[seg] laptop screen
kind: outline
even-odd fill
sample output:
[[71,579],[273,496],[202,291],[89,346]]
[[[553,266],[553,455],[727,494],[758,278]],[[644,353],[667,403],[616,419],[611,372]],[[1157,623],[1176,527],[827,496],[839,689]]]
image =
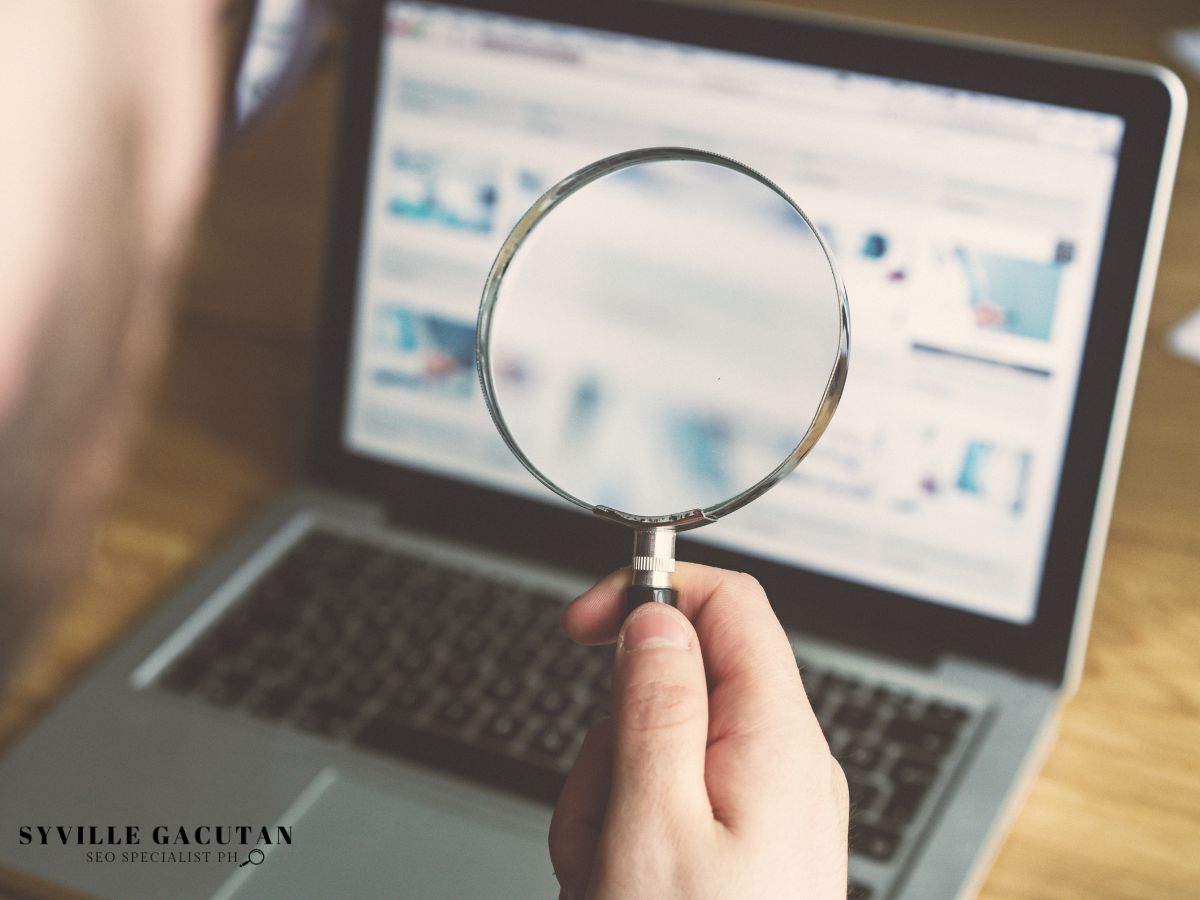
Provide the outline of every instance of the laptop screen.
[[368,182],[343,437],[349,449],[370,457],[565,506],[518,465],[495,431],[480,396],[473,361],[475,315],[487,271],[508,229],[543,190],[586,163],[616,152],[653,145],[693,146],[738,158],[780,184],[817,223],[836,255],[851,300],[851,369],[842,403],[826,435],[792,475],[746,508],[689,536],[741,552],[1017,624],[1034,619],[1124,121],[1106,114],[432,4],[399,2],[389,6]]

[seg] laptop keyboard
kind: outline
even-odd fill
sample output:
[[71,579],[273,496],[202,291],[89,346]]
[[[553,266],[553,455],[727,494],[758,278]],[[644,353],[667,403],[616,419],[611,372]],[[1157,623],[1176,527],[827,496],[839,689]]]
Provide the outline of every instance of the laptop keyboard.
[[317,530],[304,536],[203,636],[168,668],[159,682],[168,689],[390,755],[432,764],[553,802],[589,725],[604,713],[609,686],[609,649],[580,647],[566,639],[559,626],[562,596],[532,592],[513,583],[489,580],[409,554]]
[[906,829],[917,819],[949,756],[966,734],[973,714],[965,707],[887,686],[865,682],[853,676],[807,666],[803,660],[798,660],[805,687],[834,756],[839,760],[847,778],[851,808],[850,853],[881,863],[891,862],[902,845]]
[[[606,712],[611,650],[573,645],[559,629],[562,595],[539,592],[344,535],[314,529],[298,541],[220,619],[165,670],[158,684],[171,691],[389,756],[421,762],[553,803],[589,726]],[[833,752],[846,772],[851,798],[851,851],[856,856],[887,864],[899,851],[907,828],[917,818],[947,756],[963,738],[974,715],[965,708],[799,661],[803,680]],[[851,882],[850,898],[870,899],[869,886]]]

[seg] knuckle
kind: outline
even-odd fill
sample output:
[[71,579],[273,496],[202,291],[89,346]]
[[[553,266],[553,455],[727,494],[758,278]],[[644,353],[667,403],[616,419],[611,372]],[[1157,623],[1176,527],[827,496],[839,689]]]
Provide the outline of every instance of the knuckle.
[[738,572],[738,580],[744,589],[753,594],[766,594],[762,588],[762,584],[756,577],[751,575],[750,572]]
[[629,685],[620,701],[620,723],[627,732],[647,732],[674,727],[692,720],[704,712],[702,697],[694,690],[682,683],[662,680],[652,680]]
[[748,573],[729,570],[724,570],[712,593],[710,605],[705,609],[708,615],[719,618],[745,615],[747,604],[753,607],[766,600],[765,592],[757,579]]
[[765,595],[763,588],[757,578],[750,574],[745,572],[732,573],[733,577],[732,579],[734,586],[743,592],[755,595]]

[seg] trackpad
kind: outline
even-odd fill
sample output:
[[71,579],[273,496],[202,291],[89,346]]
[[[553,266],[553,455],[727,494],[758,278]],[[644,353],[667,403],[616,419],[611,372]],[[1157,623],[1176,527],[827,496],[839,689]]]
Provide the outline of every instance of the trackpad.
[[293,823],[293,845],[276,847],[256,864],[240,866],[215,897],[221,900],[246,900],[267,897],[349,897],[385,900],[404,898],[556,897],[558,887],[551,870],[544,836],[536,837],[530,828],[509,828],[501,818],[458,808],[437,798],[405,795],[345,777],[335,770],[326,770],[301,794],[285,819]]

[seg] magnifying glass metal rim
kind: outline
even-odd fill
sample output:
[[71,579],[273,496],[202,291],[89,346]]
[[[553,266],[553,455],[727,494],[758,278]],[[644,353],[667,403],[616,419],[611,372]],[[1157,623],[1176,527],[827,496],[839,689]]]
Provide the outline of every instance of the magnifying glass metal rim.
[[[849,311],[847,294],[831,252],[813,222],[786,192],[757,171],[728,157],[700,149],[667,146],[646,148],[619,153],[591,163],[563,179],[543,193],[513,226],[489,270],[481,301],[476,330],[476,368],[485,403],[498,432],[516,458],[543,485],[573,505],[636,529],[683,531],[714,521],[756,499],[789,474],[814,446],[824,432],[840,400],[847,376],[849,345]],[[778,466],[759,481],[731,497],[708,507],[661,515],[634,514],[586,502],[547,478],[522,450],[504,418],[495,389],[490,342],[492,323],[502,281],[515,255],[531,231],[559,204],[586,185],[631,166],[655,161],[691,161],[716,165],[748,176],[776,193],[801,217],[816,238],[828,263],[839,308],[839,343],[820,402],[802,438]]]

